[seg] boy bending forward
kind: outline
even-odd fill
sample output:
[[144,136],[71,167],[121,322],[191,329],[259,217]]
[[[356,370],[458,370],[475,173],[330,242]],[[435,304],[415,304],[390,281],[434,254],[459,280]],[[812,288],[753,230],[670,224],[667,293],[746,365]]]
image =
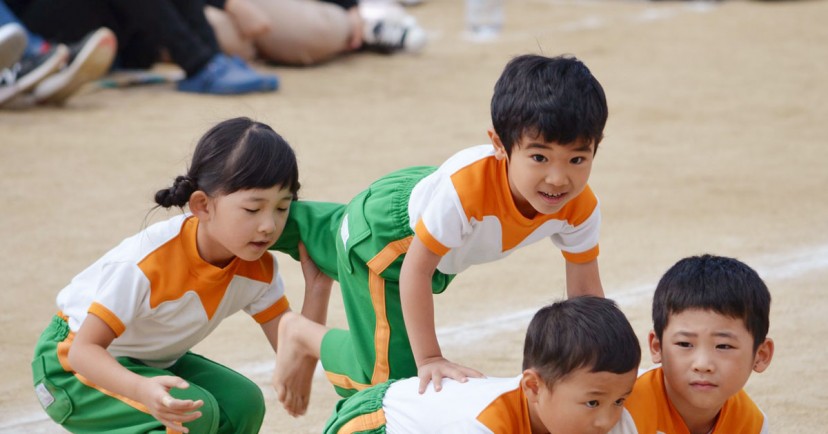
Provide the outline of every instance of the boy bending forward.
[[[597,146],[602,139],[608,112],[603,88],[584,64],[575,58],[526,55],[510,60],[496,84],[491,104],[493,130],[487,131],[492,143],[462,150],[438,167],[413,167],[394,172],[373,183],[346,205],[303,201],[293,202],[284,234],[272,248],[299,258],[298,245],[301,241],[320,270],[340,283],[349,330],[329,330],[321,343],[321,361],[329,379],[342,397],[391,379],[419,376],[421,393],[432,379],[436,390],[440,390],[443,376],[460,381],[483,374],[444,359],[436,337],[432,294],[443,292],[455,274],[473,265],[498,260],[527,245],[548,238],[562,251],[566,261],[567,295],[603,295],[597,264],[600,215],[597,199],[587,184]],[[277,365],[273,383],[284,405],[291,414],[302,414],[307,401],[306,387],[300,390],[287,383],[291,372]]]
[[[389,381],[362,391],[339,402],[325,429],[325,434],[376,433],[431,433],[440,434],[469,433],[492,434],[589,433],[606,434],[621,417],[624,400],[632,389],[641,355],[637,339],[627,319],[611,300],[597,297],[578,297],[548,305],[536,313],[527,330],[524,348],[523,371],[519,376],[508,378],[473,378],[464,383],[446,380],[442,392],[430,390],[420,396],[417,378]],[[323,327],[300,316],[288,313],[289,319],[279,327],[283,329],[299,322],[310,323],[310,327]]]

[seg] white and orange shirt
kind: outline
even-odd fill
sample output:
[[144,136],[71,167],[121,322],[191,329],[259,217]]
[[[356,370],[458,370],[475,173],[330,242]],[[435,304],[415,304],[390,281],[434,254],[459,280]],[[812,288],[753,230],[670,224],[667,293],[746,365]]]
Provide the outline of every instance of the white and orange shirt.
[[506,160],[496,160],[493,145],[480,145],[463,150],[448,159],[433,173],[419,181],[412,191],[408,206],[411,227],[428,249],[442,257],[436,269],[446,274],[456,274],[473,265],[495,261],[507,256],[517,249],[549,237],[568,261],[579,263],[589,262],[598,256],[598,241],[601,216],[598,199],[588,186],[556,213],[528,218],[522,215],[517,208],[510,190]]
[[443,434],[470,433],[490,434],[531,433],[531,429],[526,398],[520,386],[520,376],[511,378],[469,378],[465,384],[447,378],[443,379],[443,389],[439,392],[435,392],[431,383],[424,394],[418,394],[419,378],[415,377],[392,383],[386,392],[382,404],[386,425],[386,433],[428,433]]
[[[641,374],[636,381],[632,392],[625,402],[625,407],[620,421],[608,434],[690,434],[681,416],[671,403],[665,388],[663,369],[658,365]],[[765,415],[743,389],[726,401],[710,434],[767,434],[769,429]]]
[[117,336],[107,350],[115,357],[126,356],[138,359],[150,366],[164,368],[170,366],[217,327],[223,319],[240,310],[247,312],[259,323],[264,323],[287,311],[288,304],[275,259],[268,251],[259,260],[250,262],[236,258],[224,268],[218,268],[204,261],[198,254],[196,240],[198,221],[193,215],[181,215],[152,225],[135,235],[126,239],[74,278],[57,296],[57,306],[67,318],[71,331],[77,332],[89,312],[105,321]]

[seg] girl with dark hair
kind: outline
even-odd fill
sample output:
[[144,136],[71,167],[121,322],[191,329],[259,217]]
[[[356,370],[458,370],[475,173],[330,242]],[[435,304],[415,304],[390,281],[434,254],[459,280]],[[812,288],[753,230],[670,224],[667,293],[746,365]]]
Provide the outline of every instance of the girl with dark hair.
[[[155,432],[258,433],[264,416],[265,406],[261,388],[241,374],[190,351],[226,318],[242,309],[259,323],[275,351],[278,323],[289,308],[276,260],[267,250],[282,233],[290,205],[299,190],[297,159],[288,143],[267,125],[242,117],[219,122],[200,139],[187,174],[177,177],[172,186],[158,191],[154,198],[159,207],[187,207],[189,211],[150,226],[120,243],[73,279],[57,296],[58,313],[38,341],[33,362],[34,388],[43,407],[52,419],[71,432]],[[307,295],[320,291],[326,296],[312,297],[303,312],[319,322],[325,318],[330,280],[309,289]],[[316,361],[307,359],[307,369],[295,380],[309,384]]]

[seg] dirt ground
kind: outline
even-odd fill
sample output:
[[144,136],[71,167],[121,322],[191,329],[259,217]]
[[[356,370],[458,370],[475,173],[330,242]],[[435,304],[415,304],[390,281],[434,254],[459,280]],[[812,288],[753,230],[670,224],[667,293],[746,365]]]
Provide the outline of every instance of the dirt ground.
[[[275,94],[234,97],[211,97],[178,93],[168,84],[125,89],[87,89],[65,107],[0,112],[0,201],[6,210],[1,217],[0,326],[0,433],[62,433],[42,412],[31,388],[30,359],[35,341],[55,311],[54,296],[73,276],[122,239],[167,214],[151,211],[153,193],[183,172],[198,137],[217,121],[242,114],[270,124],[294,146],[300,159],[303,198],[344,202],[381,174],[411,164],[437,164],[462,147],[485,142],[491,88],[507,60],[520,53],[573,54],[584,60],[605,87],[611,115],[590,182],[600,198],[603,211],[601,270],[607,296],[617,299],[643,341],[648,331],[650,294],[660,275],[680,257],[707,252],[737,257],[752,265],[765,278],[774,295],[770,333],[778,349],[768,371],[751,377],[746,388],[768,415],[773,433],[822,433],[828,425],[828,345],[828,292],[820,289],[828,278],[828,63],[828,1],[778,1],[671,2],[566,0],[508,0],[503,37],[490,43],[470,43],[462,33],[462,1],[430,0],[410,11],[429,32],[430,43],[421,55],[355,54],[312,68],[258,67],[279,74],[283,88]],[[446,356],[495,376],[511,376],[519,371],[523,331],[534,309],[563,296],[563,260],[551,243],[539,243],[500,262],[470,269],[436,300],[438,330]],[[308,415],[291,419],[276,402],[269,381],[274,359],[259,327],[242,313],[229,319],[195,350],[247,374],[261,385],[268,400],[265,433],[319,433],[336,400],[331,387],[318,375]],[[283,271],[295,308],[301,303],[301,274],[292,259],[282,257]],[[328,323],[345,326],[336,289]]]

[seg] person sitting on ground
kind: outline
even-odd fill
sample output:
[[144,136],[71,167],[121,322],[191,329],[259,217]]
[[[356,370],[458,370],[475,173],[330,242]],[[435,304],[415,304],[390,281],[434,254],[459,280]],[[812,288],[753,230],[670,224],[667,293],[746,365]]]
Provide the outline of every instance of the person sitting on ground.
[[179,91],[212,94],[237,94],[275,91],[278,87],[278,79],[275,75],[259,73],[241,59],[222,54],[214,33],[204,14],[204,0],[154,0],[102,2],[94,0],[5,0],[28,28],[48,39],[60,42],[73,41],[100,27],[111,28],[118,40],[118,67],[126,69],[147,69],[165,59],[169,59],[184,70],[185,77],[176,84]]
[[[641,356],[638,340],[629,322],[612,300],[593,296],[581,296],[554,303],[540,309],[529,324],[525,338],[522,372],[518,376],[507,378],[473,378],[464,383],[446,379],[441,392],[429,391],[422,395],[418,392],[419,380],[415,378],[388,381],[361,391],[350,397],[340,400],[324,429],[324,434],[381,433],[459,433],[538,434],[554,432],[587,432],[599,434],[607,433],[621,417],[624,401],[632,390]],[[319,340],[326,328],[299,315],[287,313],[279,326],[279,346],[289,347],[300,345],[318,349]]]
[[633,392],[626,401],[624,417],[611,434],[650,434],[654,433],[677,434],[765,434],[769,432],[767,418],[743,389],[752,372],[763,373],[770,364],[774,351],[774,343],[768,336],[771,296],[767,286],[753,269],[736,259],[710,255],[684,258],[671,267],[660,280],[654,293],[652,306],[653,328],[648,337],[653,362],[660,364],[648,370],[637,379]]
[[4,1],[0,0],[0,49],[2,60],[0,64],[0,107],[20,108],[40,104],[49,104],[62,105],[84,85],[98,79],[106,74],[114,60],[117,42],[113,33],[108,28],[100,28],[90,33],[78,42],[66,45],[49,43],[43,37],[27,30],[7,6]]
[[364,49],[388,54],[403,51],[413,53],[421,51],[427,42],[426,34],[418,24],[415,18],[398,5],[386,2],[346,0],[208,0],[207,16],[216,33],[223,52],[250,60],[260,58],[273,63],[304,66],[320,63],[359,49]]

